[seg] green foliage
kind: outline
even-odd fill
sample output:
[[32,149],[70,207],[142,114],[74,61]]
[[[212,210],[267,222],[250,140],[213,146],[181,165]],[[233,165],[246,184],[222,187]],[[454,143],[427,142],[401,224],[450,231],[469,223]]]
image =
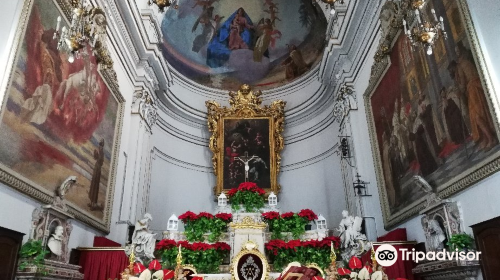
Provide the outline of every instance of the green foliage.
[[[222,265],[224,258],[227,257],[229,251],[223,251],[215,249],[199,250],[193,250],[182,247],[182,251],[183,263],[191,264],[197,269],[198,273],[215,273],[219,272],[219,266]],[[174,248],[163,250],[161,254],[161,261],[164,268],[170,269],[174,269],[176,265],[176,257],[178,252],[178,248],[174,247]]]
[[258,193],[250,191],[237,191],[231,198],[231,206],[234,211],[240,210],[242,204],[246,212],[256,212],[260,209],[264,207],[264,200],[263,196]]
[[24,270],[28,266],[36,266],[45,276],[48,272],[45,270],[44,261],[46,255],[50,253],[49,251],[45,249],[42,245],[42,240],[30,240],[22,245],[19,256],[21,260],[19,267],[20,270]]
[[456,249],[461,250],[459,251],[466,249],[470,249],[473,247],[474,241],[473,237],[467,234],[463,233],[464,234],[454,234],[447,243],[448,248],[453,251]]
[[218,218],[214,218],[210,219],[205,217],[202,217],[195,220],[190,220],[185,222],[185,229],[186,239],[191,242],[200,241],[205,241],[204,233],[210,233],[207,241],[212,242],[218,241],[221,235],[227,227],[228,222]]
[[214,242],[218,241],[223,231],[224,232],[227,228],[227,222],[222,220],[222,219],[215,218],[210,221],[208,228],[210,232],[210,234],[208,237],[208,241],[210,242]]
[[283,233],[290,232],[292,236],[292,239],[299,239],[301,235],[305,234],[305,227],[309,222],[307,219],[299,216],[295,213],[291,217],[272,219],[264,219],[268,225],[271,233],[271,239],[287,239],[287,237],[283,235]]

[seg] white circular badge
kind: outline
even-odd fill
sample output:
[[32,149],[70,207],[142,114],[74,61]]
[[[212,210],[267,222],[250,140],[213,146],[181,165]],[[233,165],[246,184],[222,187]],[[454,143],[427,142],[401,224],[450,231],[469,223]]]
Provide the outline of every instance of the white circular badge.
[[393,265],[396,263],[398,255],[396,248],[391,245],[385,244],[378,247],[375,253],[375,256],[377,261],[381,266],[388,267]]

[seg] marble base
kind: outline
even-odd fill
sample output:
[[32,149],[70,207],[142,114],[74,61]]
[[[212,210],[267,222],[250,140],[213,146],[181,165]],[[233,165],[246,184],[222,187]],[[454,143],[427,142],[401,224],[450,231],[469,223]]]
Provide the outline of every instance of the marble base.
[[[66,263],[49,260],[45,260],[43,271],[35,266],[28,266],[22,271],[18,270],[16,274],[16,279],[19,280],[45,280],[68,279],[75,280],[84,279],[84,275],[78,271],[82,266],[68,264]],[[45,271],[47,273],[42,273]]]
[[478,261],[434,261],[426,263],[417,265],[412,271],[412,273],[419,276],[424,280],[470,280],[477,279],[478,273],[480,269],[480,265]]

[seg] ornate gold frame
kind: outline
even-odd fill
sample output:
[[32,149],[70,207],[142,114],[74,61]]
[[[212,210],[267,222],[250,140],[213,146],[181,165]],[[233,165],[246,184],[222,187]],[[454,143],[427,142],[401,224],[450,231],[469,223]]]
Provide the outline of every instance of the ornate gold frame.
[[[391,64],[389,55],[392,51],[394,44],[402,29],[402,21],[405,16],[408,16],[407,20],[415,20],[410,12],[411,0],[405,0],[399,1],[389,0],[382,6],[382,11],[386,10],[390,12],[392,16],[388,19],[389,27],[386,34],[381,39],[376,53],[374,58],[375,62],[371,68],[371,74],[368,86],[364,94],[364,101],[376,173],[385,228],[388,229],[417,215],[424,207],[424,197],[415,201],[404,209],[395,213],[391,213],[388,200],[380,155],[378,142],[370,99]],[[478,69],[488,105],[489,105],[497,136],[499,136],[499,131],[498,104],[494,101],[496,96],[492,81],[491,74],[486,67],[485,60],[472,21],[469,9],[466,0],[457,0],[457,4],[460,11],[460,15],[464,25]],[[487,177],[500,170],[500,156],[496,153],[493,159],[489,161],[484,160],[480,165],[465,171],[466,175],[460,178],[455,179],[438,186],[438,194],[440,198],[445,198],[462,191],[477,182]]]
[[[116,72],[113,69],[113,63],[105,43],[98,41],[95,49],[99,72],[109,89],[112,97],[116,99],[118,107],[116,123],[115,140],[113,144],[110,164],[109,181],[105,202],[104,214],[102,219],[98,219],[81,210],[70,202],[67,204],[68,208],[68,213],[84,223],[105,233],[109,233],[111,220],[111,212],[113,205],[113,200],[114,188],[116,180],[116,173],[122,128],[125,100],[119,90]],[[6,67],[5,78],[8,82],[5,87],[1,89],[0,95],[5,94],[0,109],[0,117],[3,117],[3,111],[8,99],[8,90],[14,78],[15,63],[21,50],[20,46],[25,35],[29,19],[33,6],[34,0],[24,1],[22,9],[11,50]],[[42,203],[49,204],[53,202],[53,193],[40,186],[35,182],[28,180],[5,166],[0,165],[0,182],[36,199]],[[68,23],[67,19],[71,19],[73,7],[78,0],[52,0],[66,19],[66,24]]]
[[241,251],[232,259],[230,266],[231,280],[243,280],[245,279],[240,279],[237,272],[237,268],[239,260],[245,255],[250,254],[257,256],[261,260],[263,268],[262,278],[256,280],[269,280],[268,276],[270,272],[270,267],[265,256],[258,250],[258,246],[255,242],[251,241],[247,241],[247,242],[243,244]]
[[252,91],[249,85],[243,84],[236,93],[229,92],[230,99],[229,101],[230,107],[222,106],[214,101],[206,101],[206,105],[208,113],[208,128],[212,135],[209,141],[209,148],[213,152],[212,161],[214,173],[217,178],[217,183],[213,190],[216,197],[223,191],[227,193],[228,190],[223,189],[224,173],[223,175],[224,142],[224,119],[269,119],[270,162],[271,184],[271,188],[266,190],[267,194],[271,192],[278,194],[280,190],[280,186],[277,181],[277,175],[280,170],[281,158],[280,154],[284,147],[284,142],[282,134],[284,129],[284,109],[287,102],[280,100],[274,101],[269,105],[262,106],[261,91]]
[[319,271],[321,275],[319,275],[317,276],[322,276],[320,277],[325,278],[325,274],[323,269],[316,263],[308,263],[310,264],[306,264],[306,267],[313,269],[315,269]]

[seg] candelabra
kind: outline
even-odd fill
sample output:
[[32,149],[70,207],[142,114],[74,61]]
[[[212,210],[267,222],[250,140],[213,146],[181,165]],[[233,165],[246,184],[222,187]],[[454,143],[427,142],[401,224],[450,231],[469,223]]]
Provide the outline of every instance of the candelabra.
[[98,44],[101,44],[102,38],[106,32],[106,27],[107,23],[104,11],[99,7],[91,7],[87,0],[82,1],[78,0],[72,0],[71,4],[73,8],[71,22],[69,27],[63,26],[60,32],[61,24],[61,15],[57,19],[57,23],[55,32],[53,38],[58,40],[57,49],[68,53],[68,61],[72,63],[82,55],[88,54],[87,51],[87,46],[92,47],[92,56],[94,53],[95,49]]
[[416,26],[410,27],[405,19],[403,19],[403,23],[404,31],[411,43],[413,47],[421,47],[426,50],[428,55],[432,55],[434,44],[441,34],[446,40],[447,34],[445,31],[443,17],[438,18],[434,9],[431,10],[432,15],[434,22],[426,21],[422,15],[423,13],[422,11],[426,3],[425,1],[413,1],[411,5],[412,9],[414,10],[414,14],[417,21]]

